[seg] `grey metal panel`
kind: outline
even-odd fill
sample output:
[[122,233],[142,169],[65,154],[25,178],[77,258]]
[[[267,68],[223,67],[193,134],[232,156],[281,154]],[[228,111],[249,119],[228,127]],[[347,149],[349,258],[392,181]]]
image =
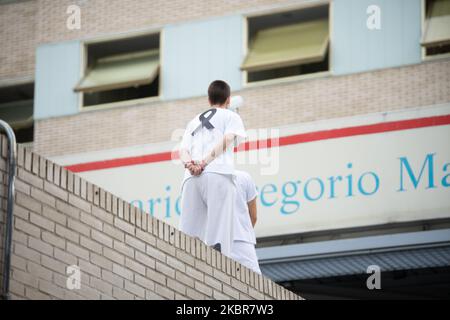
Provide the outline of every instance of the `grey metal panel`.
[[384,271],[450,266],[450,229],[443,230],[429,231],[368,237],[354,239],[327,241],[316,243],[274,247],[258,249],[257,252],[260,262],[262,273],[275,281],[285,281],[327,277],[366,273],[367,267],[371,265],[378,265]]
[[351,255],[339,257],[335,257],[287,262],[281,262],[265,264],[260,265],[263,274],[276,282],[305,279],[318,278],[366,273],[367,267],[371,265],[376,265],[380,267],[381,271],[387,271],[424,268],[450,266],[450,245],[445,247],[419,249],[407,250],[403,251],[356,255]]
[[209,83],[214,80],[221,79],[229,83],[233,91],[241,90],[241,72],[239,68],[243,57],[243,17],[236,15],[166,26],[163,31],[162,52],[162,62],[163,95],[166,100],[178,99],[206,95]]
[[429,245],[450,242],[450,229],[393,234],[365,237],[353,239],[326,241],[311,243],[277,246],[257,249],[257,254],[260,261],[292,259],[308,258],[312,256],[320,256],[341,254],[345,252],[375,251],[380,250],[386,251],[390,249],[395,249],[399,247],[409,247]]
[[[420,45],[421,27],[421,0],[337,0],[332,2],[332,18],[333,24],[332,29],[331,53],[333,73],[338,75],[399,66],[409,64],[421,63],[421,49]],[[380,11],[381,25],[379,30],[371,30],[365,25],[371,14],[366,11],[371,4],[379,7]]]
[[52,44],[45,44],[41,45],[37,48],[36,57],[34,117],[36,119],[44,119],[54,117],[74,114],[78,113],[79,94],[75,93],[73,90],[80,78],[81,50],[81,45],[80,41],[71,41]]

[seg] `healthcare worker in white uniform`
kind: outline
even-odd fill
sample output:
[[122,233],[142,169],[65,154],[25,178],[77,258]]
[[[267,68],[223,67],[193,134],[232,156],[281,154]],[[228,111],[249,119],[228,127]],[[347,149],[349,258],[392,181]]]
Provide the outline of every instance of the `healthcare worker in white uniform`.
[[250,174],[244,171],[235,170],[236,184],[236,189],[235,210],[234,214],[235,220],[233,243],[231,258],[237,261],[257,273],[261,274],[255,248],[256,240],[254,229],[257,219],[257,207],[256,203],[257,193],[256,186]]
[[188,123],[180,147],[180,158],[186,168],[182,186],[180,230],[189,235],[200,239],[208,245],[213,247],[230,257],[233,243],[234,211],[236,188],[234,181],[234,167],[233,148],[245,139],[246,133],[242,120],[238,114],[227,109],[230,103],[230,88],[226,82],[217,79],[209,85],[208,96],[211,108],[198,115]]

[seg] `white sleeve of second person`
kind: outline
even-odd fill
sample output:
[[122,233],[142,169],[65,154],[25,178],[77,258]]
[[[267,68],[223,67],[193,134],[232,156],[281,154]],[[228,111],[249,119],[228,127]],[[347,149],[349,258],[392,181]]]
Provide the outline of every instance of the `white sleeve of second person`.
[[246,176],[246,185],[245,183],[246,189],[246,199],[247,203],[255,199],[257,195],[256,185],[255,184],[252,178],[248,173]]
[[247,136],[245,128],[242,120],[240,116],[234,112],[230,112],[230,115],[225,127],[225,130],[224,135],[231,134],[229,133],[236,135],[237,139],[237,145],[239,145]]

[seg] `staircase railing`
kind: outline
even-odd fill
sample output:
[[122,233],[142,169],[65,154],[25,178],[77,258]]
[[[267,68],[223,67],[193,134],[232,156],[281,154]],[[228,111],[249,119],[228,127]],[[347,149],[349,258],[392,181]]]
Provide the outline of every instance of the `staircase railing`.
[[11,259],[12,227],[13,222],[14,192],[15,175],[16,171],[17,148],[15,135],[13,129],[4,121],[0,119],[0,131],[5,130],[8,142],[8,184],[7,205],[7,209],[4,229],[5,233],[4,237],[3,256],[3,275],[1,293],[1,299],[10,300],[9,287],[9,283]]

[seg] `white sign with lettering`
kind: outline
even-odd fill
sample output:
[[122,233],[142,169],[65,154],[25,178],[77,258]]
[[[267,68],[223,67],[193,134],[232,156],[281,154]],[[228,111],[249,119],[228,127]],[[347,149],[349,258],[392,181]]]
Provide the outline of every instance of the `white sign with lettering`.
[[[323,121],[280,129],[279,151],[272,153],[278,157],[278,170],[270,174],[261,174],[261,164],[241,164],[237,166],[251,173],[258,187],[258,205],[259,213],[256,231],[258,237],[272,236],[315,231],[376,225],[398,222],[444,218],[450,218],[450,105],[424,109]],[[56,162],[65,165],[154,154],[147,162],[140,164],[123,166],[80,172],[81,176],[173,225],[178,226],[180,211],[180,188],[184,168],[171,161],[163,161],[156,155],[173,150],[174,143],[138,147],[73,156],[54,158]],[[249,157],[259,150],[245,151]]]

